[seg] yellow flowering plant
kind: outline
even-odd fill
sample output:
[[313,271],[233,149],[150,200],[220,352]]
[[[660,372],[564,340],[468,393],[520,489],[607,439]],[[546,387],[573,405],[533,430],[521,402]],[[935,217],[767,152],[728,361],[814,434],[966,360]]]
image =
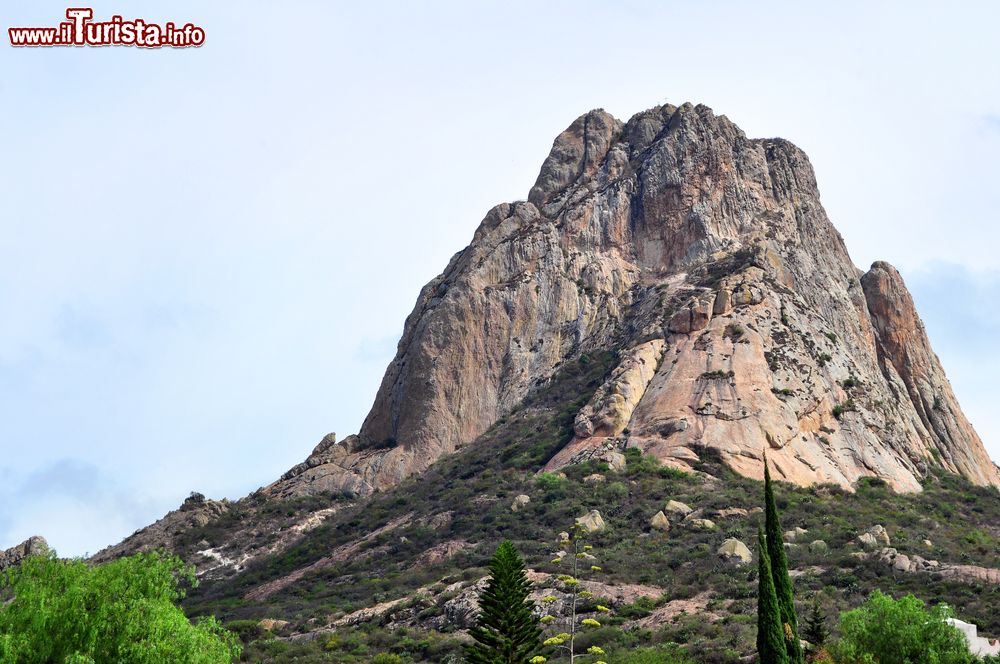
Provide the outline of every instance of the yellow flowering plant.
[[[554,577],[566,595],[568,614],[565,618],[558,618],[555,614],[555,604],[559,599],[553,595],[548,595],[542,598],[542,603],[549,612],[539,620],[544,627],[567,627],[568,631],[551,635],[543,641],[543,645],[553,648],[564,650],[569,656],[570,664],[576,664],[578,658],[583,658],[591,664],[608,664],[600,657],[606,654],[600,646],[592,645],[584,652],[577,652],[576,638],[581,630],[600,628],[602,623],[591,617],[581,617],[578,613],[581,608],[580,601],[594,597],[593,592],[586,589],[580,575],[601,573],[602,568],[594,563],[596,559],[592,553],[593,546],[582,542],[587,532],[577,524],[573,529],[569,538],[564,537],[564,532],[558,541],[561,551],[552,558],[552,564],[572,566]],[[612,610],[603,604],[597,604],[595,608],[597,612],[607,614]]]

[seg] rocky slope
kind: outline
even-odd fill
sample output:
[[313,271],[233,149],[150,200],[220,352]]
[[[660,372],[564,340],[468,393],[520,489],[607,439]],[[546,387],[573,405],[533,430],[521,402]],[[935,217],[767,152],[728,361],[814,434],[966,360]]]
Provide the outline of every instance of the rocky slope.
[[17,545],[8,549],[0,551],[0,571],[18,564],[26,557],[36,555],[44,555],[48,553],[49,549],[47,542],[42,536],[33,536]]
[[781,478],[801,484],[832,482],[847,487],[863,476],[880,476],[898,490],[916,491],[929,465],[939,465],[978,484],[1000,485],[1000,475],[960,408],[897,271],[878,262],[866,274],[856,268],[821,205],[813,171],[805,154],[784,139],[749,139],[732,122],[704,107],[687,104],[649,109],[624,123],[599,110],[585,114],[558,136],[526,201],[498,205],[485,216],[468,247],[456,254],[443,273],[423,288],[361,432],[341,442],[326,438],[308,459],[263,491],[281,498],[326,491],[365,494],[392,486],[473,440],[517,406],[564,362],[594,350],[617,349],[620,364],[577,417],[574,438],[546,464],[548,469],[636,446],[679,468],[690,468],[705,448],[718,449],[728,465],[746,476],[760,477],[765,449]]

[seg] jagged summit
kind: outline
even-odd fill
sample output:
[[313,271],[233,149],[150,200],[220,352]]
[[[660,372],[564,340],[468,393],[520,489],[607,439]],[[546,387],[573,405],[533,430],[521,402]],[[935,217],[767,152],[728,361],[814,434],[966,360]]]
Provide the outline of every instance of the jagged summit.
[[1000,475],[959,406],[897,270],[880,261],[866,274],[852,264],[842,239],[825,214],[808,157],[787,140],[749,138],[728,119],[701,105],[661,106],[639,113],[624,124],[600,109],[581,116],[557,137],[525,202],[499,204],[484,217],[469,246],[454,256],[442,274],[423,287],[361,432],[340,442],[326,438],[308,459],[263,492],[282,497],[335,489],[363,494],[392,485],[478,437],[551,377],[562,363],[593,351],[616,350],[619,364],[576,418],[575,436],[546,466],[550,468],[636,446],[675,466],[688,467],[705,447],[718,450],[728,465],[747,476],[761,477],[764,449],[780,477],[797,483],[832,482],[848,487],[861,476],[878,475],[900,490],[916,490],[929,465],[940,465],[979,484],[1000,485]]

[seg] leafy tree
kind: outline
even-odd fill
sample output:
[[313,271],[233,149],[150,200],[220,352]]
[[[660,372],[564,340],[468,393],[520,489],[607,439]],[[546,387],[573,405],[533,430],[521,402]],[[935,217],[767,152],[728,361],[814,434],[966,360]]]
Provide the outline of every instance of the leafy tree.
[[[561,535],[560,545],[562,553],[550,562],[561,566],[568,558],[571,562],[570,569],[571,573],[564,573],[557,577],[565,592],[570,595],[569,609],[568,632],[560,632],[551,636],[544,641],[544,645],[564,650],[573,664],[579,656],[592,656],[595,664],[606,664],[603,659],[605,652],[599,645],[592,645],[584,652],[577,652],[576,637],[581,628],[601,628],[601,622],[593,618],[579,619],[580,600],[587,600],[593,597],[592,593],[580,587],[580,575],[587,573],[594,574],[602,571],[591,551],[593,547],[585,543],[586,530],[576,523],[569,538],[563,538],[567,533]],[[550,625],[556,623],[556,616],[548,614],[542,617],[543,624]],[[598,603],[595,607],[599,613],[610,613],[610,608]],[[551,605],[558,601],[557,597],[549,595],[543,599],[544,603]],[[544,657],[539,656],[531,660],[532,664],[541,664],[546,661]]]
[[826,625],[826,617],[821,608],[818,599],[814,599],[810,612],[806,619],[803,631],[804,638],[812,645],[813,649],[818,649],[824,646],[829,635],[829,631]]
[[179,558],[159,553],[138,554],[98,566],[91,566],[81,560],[58,560],[53,552],[43,556],[32,556],[6,571],[0,583],[3,593],[14,597],[0,608],[0,661],[24,664],[92,664],[96,662],[204,664],[228,663],[239,658],[241,649],[237,638],[211,617],[192,624],[175,603],[184,595],[179,582],[195,583],[193,567],[186,567]]
[[841,639],[832,649],[837,661],[886,664],[970,664],[978,660],[970,653],[964,634],[944,620],[954,615],[948,606],[940,604],[928,610],[924,608],[924,603],[910,594],[896,601],[876,589],[860,608],[841,614]]
[[534,614],[535,604],[529,598],[532,586],[527,577],[522,559],[511,542],[505,540],[496,551],[490,565],[490,576],[485,589],[479,598],[480,612],[476,624],[469,632],[476,642],[466,647],[466,659],[473,664],[526,664],[538,649],[541,632],[538,619]]
[[758,601],[758,621],[757,650],[761,664],[788,664],[789,660],[785,643],[785,637],[778,600],[772,577],[772,564],[769,557],[768,548],[763,530],[758,529],[758,560],[759,568]]
[[788,570],[788,566],[779,517],[775,501],[772,483],[768,464],[765,457],[765,477],[764,481],[765,503],[765,521],[766,541],[771,567],[771,573],[777,596],[788,658],[791,664],[801,664],[803,657],[799,637],[792,582]]

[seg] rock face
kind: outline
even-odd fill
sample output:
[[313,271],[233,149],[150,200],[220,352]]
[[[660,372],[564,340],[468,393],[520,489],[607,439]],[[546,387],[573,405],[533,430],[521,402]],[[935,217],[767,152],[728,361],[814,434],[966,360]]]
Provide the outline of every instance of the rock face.
[[208,499],[200,493],[192,493],[177,510],[169,512],[161,519],[137,532],[119,544],[106,548],[94,555],[91,560],[95,562],[107,562],[120,556],[163,548],[172,549],[176,535],[195,527],[202,526],[230,509],[229,501],[216,501]]
[[778,478],[801,484],[832,482],[848,488],[861,476],[880,476],[898,490],[916,491],[929,466],[938,465],[980,484],[1000,485],[1000,475],[959,407],[898,272],[881,261],[864,274],[852,264],[842,240],[824,212],[808,157],[791,143],[780,139],[749,139],[735,124],[705,106],[657,106],[623,123],[601,110],[586,113],[558,136],[526,201],[498,205],[487,214],[468,245],[421,292],[361,432],[339,443],[325,439],[309,458],[264,491],[279,497],[323,491],[366,494],[392,485],[475,439],[553,375],[560,364],[593,351],[618,350],[618,363],[590,401],[576,414],[573,439],[547,464],[550,471],[594,452],[636,447],[672,466],[687,470],[711,447],[737,472],[760,479],[765,448]]
[[31,537],[20,544],[0,552],[0,571],[18,564],[27,557],[34,555],[45,555],[49,550],[48,544],[44,538],[36,535]]

